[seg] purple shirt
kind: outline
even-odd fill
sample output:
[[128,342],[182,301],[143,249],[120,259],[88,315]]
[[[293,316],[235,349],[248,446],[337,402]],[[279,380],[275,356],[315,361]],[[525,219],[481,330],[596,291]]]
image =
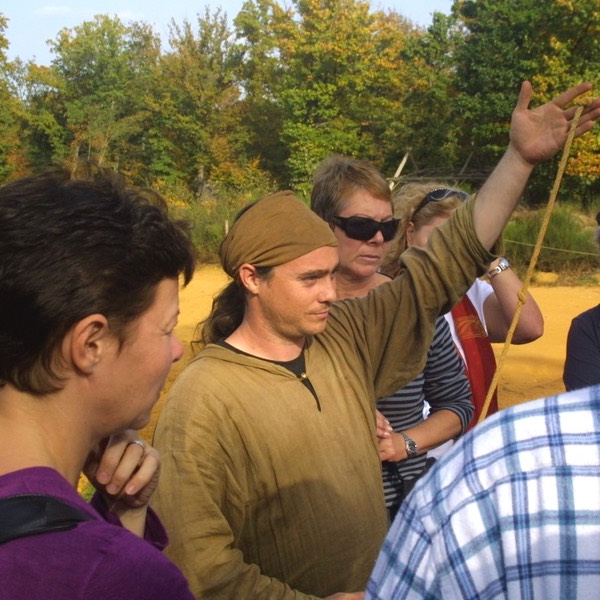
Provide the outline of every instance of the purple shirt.
[[29,493],[53,496],[93,516],[93,520],[80,523],[75,529],[20,538],[0,545],[0,600],[75,600],[79,599],[176,600],[194,600],[185,578],[176,566],[161,554],[160,550],[166,546],[167,536],[156,515],[149,510],[145,541],[119,525],[118,519],[113,514],[102,514],[102,503],[94,502],[98,510],[86,503],[63,477],[52,469],[45,467],[34,467],[0,476],[0,497]]

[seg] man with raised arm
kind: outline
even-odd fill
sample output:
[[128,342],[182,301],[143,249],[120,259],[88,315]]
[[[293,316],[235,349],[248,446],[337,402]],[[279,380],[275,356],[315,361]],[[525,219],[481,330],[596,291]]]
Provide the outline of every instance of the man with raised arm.
[[[428,247],[408,250],[403,257],[403,271],[394,281],[379,286],[363,298],[335,302],[336,239],[328,225],[289,192],[267,196],[241,213],[222,244],[220,256],[224,270],[233,279],[217,298],[202,331],[203,348],[171,388],[156,429],[155,444],[163,454],[162,486],[157,490],[156,507],[172,535],[170,556],[185,572],[198,599],[304,600],[318,598],[363,598],[363,591],[388,527],[379,466],[375,399],[393,393],[422,371],[438,315],[448,311],[494,258],[492,249],[516,205],[534,165],[553,156],[564,145],[575,110],[569,103],[592,88],[588,83],[576,86],[545,105],[529,110],[532,88],[525,82],[514,112],[508,150],[475,199],[470,199],[433,233]],[[600,115],[600,100],[587,106],[576,131],[578,136],[589,130]]]

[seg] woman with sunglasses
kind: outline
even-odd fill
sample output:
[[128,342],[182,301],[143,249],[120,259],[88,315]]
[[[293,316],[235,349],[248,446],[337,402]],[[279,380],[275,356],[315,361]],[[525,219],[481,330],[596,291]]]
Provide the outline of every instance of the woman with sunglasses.
[[[392,434],[381,438],[379,445],[383,474],[385,497],[390,519],[394,517],[403,499],[427,466],[427,451],[459,435],[465,430],[473,413],[470,388],[462,364],[455,351],[448,325],[442,317],[437,322],[435,337],[429,351],[425,370],[414,380],[391,397],[378,400],[377,409],[387,418],[393,429]],[[315,175],[311,197],[311,208],[330,224],[338,241],[339,264],[335,281],[338,299],[362,297],[378,286],[391,280],[378,271],[386,251],[398,228],[399,220],[394,218],[390,187],[383,177],[369,162],[334,155],[322,164]],[[432,417],[425,422],[423,418],[424,398],[431,404]]]
[[[455,343],[464,361],[472,388],[475,413],[469,428],[477,422],[496,368],[495,359],[491,344],[504,342],[515,312],[519,293],[524,285],[511,268],[507,259],[502,257],[492,263],[485,279],[477,279],[459,304],[445,315],[450,326]],[[395,214],[400,217],[402,225],[399,232],[383,262],[382,271],[393,277],[397,272],[399,255],[409,246],[425,246],[432,231],[447,220],[451,214],[468,196],[466,192],[435,183],[412,183],[404,186],[394,193]],[[514,344],[525,344],[539,338],[543,332],[543,316],[532,295],[528,292],[513,339]],[[497,398],[495,393],[487,414],[498,411]]]

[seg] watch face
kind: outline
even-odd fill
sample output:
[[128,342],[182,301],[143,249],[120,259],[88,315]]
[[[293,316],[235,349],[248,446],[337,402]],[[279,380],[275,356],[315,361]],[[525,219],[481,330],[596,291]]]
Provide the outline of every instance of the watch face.
[[415,441],[405,434],[401,432],[400,435],[404,438],[405,442],[405,448],[409,457],[417,456],[418,452],[418,449]]

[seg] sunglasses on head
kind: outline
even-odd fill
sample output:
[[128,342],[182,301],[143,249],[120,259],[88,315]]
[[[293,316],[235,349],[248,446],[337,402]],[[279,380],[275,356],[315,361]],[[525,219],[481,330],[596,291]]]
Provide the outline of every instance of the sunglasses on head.
[[461,201],[465,201],[469,196],[469,194],[463,191],[447,188],[437,188],[428,193],[421,201],[413,212],[413,216],[425,207],[428,203],[441,201],[453,196],[458,197]]
[[349,238],[363,241],[367,241],[373,238],[380,231],[385,242],[393,240],[398,228],[399,219],[393,219],[383,222],[365,217],[353,216],[344,218],[344,217],[335,216],[331,218],[331,222],[340,227]]

